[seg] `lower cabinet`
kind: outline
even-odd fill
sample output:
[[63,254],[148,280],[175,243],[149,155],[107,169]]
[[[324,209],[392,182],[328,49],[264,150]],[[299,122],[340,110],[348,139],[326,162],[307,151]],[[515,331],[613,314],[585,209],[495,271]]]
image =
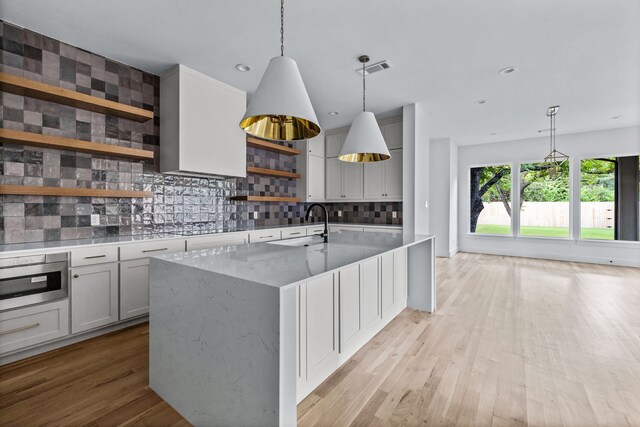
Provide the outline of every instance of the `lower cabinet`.
[[330,274],[309,281],[300,285],[299,296],[299,386],[315,388],[334,370],[338,360],[338,301],[334,276]]
[[300,402],[372,338],[389,322],[406,307],[407,276],[406,271],[406,249],[402,248],[361,262],[357,264],[344,267],[337,272],[308,281],[298,287],[297,328],[298,335],[297,362],[297,401]]
[[69,299],[7,311],[0,313],[0,354],[6,353],[26,347],[46,342],[69,334]]
[[123,261],[120,264],[120,293],[119,297],[120,305],[120,320],[123,320],[149,313],[149,258],[135,260]]
[[118,263],[107,263],[96,265],[79,267],[71,269],[70,293],[71,299],[71,332],[76,333],[107,325],[118,321]]

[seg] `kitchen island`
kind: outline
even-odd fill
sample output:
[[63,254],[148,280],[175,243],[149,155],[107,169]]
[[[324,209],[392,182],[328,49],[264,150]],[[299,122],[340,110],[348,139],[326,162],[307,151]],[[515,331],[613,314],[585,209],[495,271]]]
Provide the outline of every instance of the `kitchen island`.
[[296,404],[332,373],[407,306],[429,312],[435,310],[435,281],[433,237],[413,234],[340,232],[329,234],[329,244],[317,236],[248,245],[237,245],[151,257],[150,276],[150,387],[194,425],[271,425],[292,426],[296,424]]

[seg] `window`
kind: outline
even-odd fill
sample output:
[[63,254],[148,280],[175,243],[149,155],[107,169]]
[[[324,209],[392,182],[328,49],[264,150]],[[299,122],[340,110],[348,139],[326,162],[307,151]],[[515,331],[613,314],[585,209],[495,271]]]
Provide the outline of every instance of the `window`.
[[626,156],[622,157],[606,157],[581,160],[580,193],[580,235],[581,239],[621,240],[638,241],[639,218],[640,166],[639,156]]
[[554,237],[569,237],[570,205],[570,187],[569,162],[566,161],[557,166],[544,163],[525,163],[520,165],[520,227],[519,234],[525,236]]
[[471,168],[470,173],[470,232],[481,234],[511,234],[511,169],[509,165],[500,165],[498,166],[486,166]]

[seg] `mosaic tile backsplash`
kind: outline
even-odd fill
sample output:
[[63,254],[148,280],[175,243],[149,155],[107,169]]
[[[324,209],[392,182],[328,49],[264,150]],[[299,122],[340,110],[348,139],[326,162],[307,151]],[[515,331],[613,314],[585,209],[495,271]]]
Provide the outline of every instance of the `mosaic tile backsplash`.
[[[0,21],[1,71],[153,111],[155,119],[140,123],[21,96],[0,92],[0,127],[149,150],[157,153],[153,163],[122,160],[80,153],[27,147],[11,144],[0,144],[0,184],[154,191],[154,197],[149,199],[27,196],[0,196],[0,243],[17,243],[138,234],[156,232],[180,232],[246,228],[255,226],[297,224],[303,220],[306,204],[289,204],[232,202],[228,198],[238,194],[291,195],[296,193],[296,181],[260,176],[223,180],[181,177],[158,173],[159,115],[159,77],[8,23]],[[402,208],[401,203],[329,203],[330,221],[387,224],[401,224]],[[247,148],[247,165],[295,171],[295,158]],[[100,226],[91,226],[91,214],[100,215]]]

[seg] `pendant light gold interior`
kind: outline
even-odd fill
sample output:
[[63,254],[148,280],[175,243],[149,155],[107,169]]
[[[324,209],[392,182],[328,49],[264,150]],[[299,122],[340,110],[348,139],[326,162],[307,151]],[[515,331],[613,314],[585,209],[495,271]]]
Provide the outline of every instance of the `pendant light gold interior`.
[[339,160],[347,162],[362,163],[375,162],[387,160],[392,157],[389,155],[377,153],[353,153],[344,155],[338,157]]
[[262,139],[288,141],[305,139],[309,139],[319,135],[321,128],[316,124],[308,120],[296,117],[289,116],[269,115],[260,115],[245,118],[239,125],[249,134]]

